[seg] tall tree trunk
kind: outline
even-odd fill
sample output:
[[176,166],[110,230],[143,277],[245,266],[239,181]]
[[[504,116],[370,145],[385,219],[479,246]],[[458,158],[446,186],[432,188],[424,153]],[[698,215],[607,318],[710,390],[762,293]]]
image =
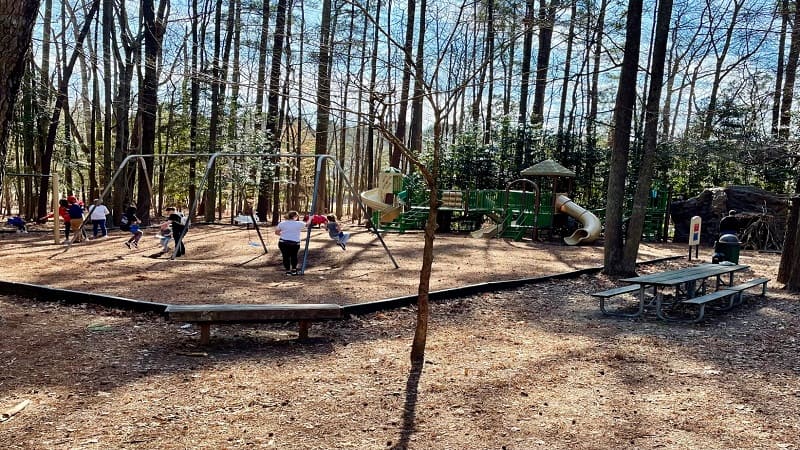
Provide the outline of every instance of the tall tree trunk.
[[[199,104],[200,88],[200,68],[198,59],[200,48],[200,40],[198,26],[198,20],[191,20],[191,35],[190,100],[189,114],[190,128],[189,132],[190,138],[189,146],[191,154],[197,154],[197,140],[199,132],[198,127]],[[190,157],[188,172],[189,193],[188,197],[189,205],[195,205],[197,196],[196,185],[197,161],[195,157]],[[200,12],[198,8],[198,0],[191,0],[191,9],[194,17],[200,17]],[[194,216],[189,218],[194,221]]]
[[654,42],[651,66],[651,80],[645,110],[644,143],[636,190],[634,195],[632,212],[628,226],[623,259],[621,264],[624,272],[634,273],[643,230],[650,192],[650,188],[658,143],[659,113],[666,55],[672,11],[672,0],[659,0],[654,37]]
[[[375,159],[375,122],[377,113],[376,109],[377,105],[375,101],[369,101],[366,148],[366,160],[368,177],[367,180],[367,186],[371,188],[374,184],[376,169],[379,169],[380,163],[376,168]],[[376,11],[375,28],[373,34],[372,51],[370,59],[370,67],[369,90],[370,94],[376,92],[377,81],[378,37],[377,27],[380,22],[381,0],[378,0]],[[388,199],[390,204],[392,199]]]
[[[429,286],[433,256],[433,243],[438,207],[438,194],[437,189],[441,140],[441,115],[440,111],[435,111],[434,134],[434,149],[430,177],[427,181],[429,192],[429,213],[425,231],[425,243],[423,251],[423,261],[420,275],[419,294],[417,308],[417,319],[410,357],[411,361],[420,362],[424,360],[424,354],[426,345],[429,316]],[[421,0],[418,28],[418,43],[415,70],[415,80],[414,99],[412,103],[412,135],[411,150],[419,155],[422,149],[421,142],[422,123],[421,119],[424,75],[424,47],[426,28],[427,0]]]
[[[75,40],[75,44],[76,48],[65,67],[59,86],[55,104],[48,131],[46,143],[41,163],[41,173],[44,175],[50,175],[51,163],[55,145],[60,115],[62,109],[67,99],[69,84],[73,69],[83,42],[90,29],[95,14],[99,7],[99,0],[95,0],[92,4],[89,11],[86,16],[84,25]],[[38,202],[37,213],[37,217],[43,217],[47,215],[48,208],[47,195],[41,195]],[[43,193],[48,191],[49,183],[49,177],[42,177],[39,191]]]
[[628,273],[624,265],[622,220],[630,143],[631,126],[636,97],[636,85],[640,47],[642,12],[642,0],[629,0],[627,13],[625,46],[614,112],[614,129],[608,183],[604,248],[604,272],[609,275],[623,275]]
[[[266,90],[267,51],[268,47],[269,31],[269,1],[262,2],[262,17],[260,35],[255,104],[255,129],[257,133],[261,133],[265,129],[264,108],[264,94]],[[276,152],[278,149],[264,148],[262,151],[262,167],[259,179],[259,185],[256,206],[256,210],[259,217],[266,219],[270,208],[269,207],[272,197],[273,180],[272,173],[269,166],[272,161],[267,155]]]
[[773,136],[777,136],[780,119],[781,94],[783,81],[784,67],[785,47],[789,14],[789,0],[782,0],[776,6],[777,11],[781,18],[781,26],[779,34],[775,82],[775,86],[773,94],[772,114],[771,131]]
[[[328,155],[328,132],[330,113],[330,91],[331,83],[330,76],[331,70],[330,66],[332,54],[331,49],[331,29],[332,9],[331,0],[323,0],[320,30],[320,44],[317,80],[317,118],[315,130],[315,155]],[[327,199],[327,183],[326,170],[319,173],[318,199]],[[309,212],[313,214],[318,214],[322,212],[323,201],[319,201],[317,205],[318,210]]]
[[[222,1],[217,1],[215,5],[214,22],[213,57],[211,64],[211,103],[209,123],[208,153],[217,152],[219,139],[223,97],[221,92],[224,81],[222,77],[222,22]],[[203,194],[204,218],[205,222],[213,222],[217,219],[215,213],[217,182],[217,177],[215,163],[210,167],[206,167],[207,180]],[[229,27],[226,32],[229,37],[232,31]]]
[[[535,22],[535,0],[526,0],[526,7],[524,21],[524,35],[522,56],[520,90],[518,124],[523,125],[527,123],[527,108],[529,91],[531,68],[533,33]],[[517,160],[522,160],[518,156]],[[519,153],[519,148],[516,153]]]
[[[279,106],[281,63],[286,33],[286,22],[287,0],[278,0],[276,13],[269,84],[267,117],[266,128],[270,131],[272,144],[275,153],[280,152],[281,130],[279,126]],[[272,223],[277,224],[280,220],[280,189],[273,189],[272,214]],[[276,180],[281,180],[280,167],[279,163],[275,168],[274,176]]]
[[[103,157],[102,184],[105,186],[110,182],[114,166],[112,164],[112,132],[113,102],[107,100],[113,98],[112,83],[112,48],[111,37],[114,29],[113,6],[113,0],[103,0],[102,36],[103,52],[103,90],[106,101],[104,102],[103,125]],[[115,210],[118,218],[121,212]]]
[[18,1],[0,3],[0,35],[5,36],[3,44],[0,48],[0,191],[2,191],[8,145],[9,132],[11,127],[15,103],[25,70],[25,60],[29,54],[32,32],[39,5],[39,0],[16,0]]
[[544,106],[551,51],[552,39],[556,11],[559,6],[559,0],[550,0],[549,6],[545,0],[540,0],[539,19],[539,47],[538,51],[534,98],[531,117],[531,123],[534,128],[538,128],[542,127],[544,119]]
[[422,149],[422,127],[423,123],[422,116],[423,112],[424,76],[424,54],[425,44],[424,39],[426,27],[425,19],[426,15],[427,0],[422,0],[420,4],[420,15],[417,34],[418,34],[416,59],[414,65],[414,77],[415,81],[411,104],[410,145],[411,150],[419,154]]
[[[407,0],[405,37],[403,47],[403,73],[399,97],[398,113],[396,120],[395,134],[401,142],[405,142],[406,138],[407,120],[411,79],[413,72],[413,54],[414,28],[416,8],[416,4],[415,0]],[[393,145],[389,166],[399,168],[402,152],[400,147]]]
[[717,56],[710,94],[701,136],[704,139],[708,139],[712,133],[714,120],[716,116],[718,98],[723,76],[723,66],[727,58],[733,38],[734,31],[738,23],[739,14],[746,0],[733,0],[733,13],[727,29],[721,52],[715,56]]
[[795,1],[795,14],[790,46],[789,53],[785,69],[785,80],[782,93],[781,113],[779,131],[779,136],[787,139],[790,135],[790,128],[794,90],[794,86],[796,79],[798,63],[800,59],[800,0]]
[[[566,148],[570,148],[566,141],[572,138],[565,135],[565,130],[566,108],[568,100],[568,90],[571,71],[571,64],[575,34],[575,26],[576,20],[570,20],[570,23],[567,36],[567,44],[562,81],[561,98],[559,108],[558,124],[557,143],[557,153],[562,154]],[[571,10],[570,17],[577,17],[577,0],[571,0]]]
[[597,22],[594,28],[593,37],[594,46],[592,57],[591,79],[589,83],[588,102],[588,113],[586,119],[586,130],[587,152],[591,158],[597,151],[597,132],[599,89],[599,79],[601,59],[603,48],[605,17],[608,0],[602,0],[598,14]]
[[[158,82],[162,40],[166,29],[167,11],[169,0],[160,0],[157,16],[155,9],[154,0],[141,0],[141,8],[144,30],[144,75],[140,89],[139,102],[142,135],[140,146],[142,155],[155,155],[156,126],[158,111]],[[150,225],[150,212],[152,205],[152,184],[148,187],[147,183],[153,183],[154,158],[144,158],[144,167],[138,166],[140,171],[137,201],[138,215],[144,225]]]

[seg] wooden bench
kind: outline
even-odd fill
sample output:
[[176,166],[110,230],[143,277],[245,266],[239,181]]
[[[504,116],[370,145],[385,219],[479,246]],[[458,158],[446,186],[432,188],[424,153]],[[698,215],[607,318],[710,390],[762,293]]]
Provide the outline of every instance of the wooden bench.
[[607,311],[605,307],[605,301],[610,298],[622,294],[636,292],[640,290],[640,285],[636,284],[633,284],[615,288],[599,292],[593,293],[590,295],[600,299],[600,308],[602,313],[608,315],[627,316],[627,314],[615,312]]
[[201,332],[200,343],[204,345],[208,344],[210,339],[210,324],[239,323],[261,323],[295,321],[299,322],[299,339],[307,339],[311,321],[338,319],[342,318],[342,309],[340,305],[334,304],[202,304],[200,305],[170,305],[165,310],[170,321],[179,321],[198,324]]

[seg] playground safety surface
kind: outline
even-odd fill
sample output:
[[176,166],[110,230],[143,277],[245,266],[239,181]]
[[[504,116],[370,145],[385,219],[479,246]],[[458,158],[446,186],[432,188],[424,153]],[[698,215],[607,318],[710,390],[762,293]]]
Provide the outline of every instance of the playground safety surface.
[[[800,318],[800,299],[771,282],[766,299],[751,298],[744,307],[695,325],[673,325],[651,320],[620,320],[601,316],[592,293],[618,284],[606,276],[587,276],[480,294],[432,305],[425,367],[417,384],[409,374],[408,350],[414,330],[414,309],[406,307],[313,326],[311,343],[298,344],[294,328],[264,325],[222,327],[208,348],[197,347],[196,331],[154,316],[87,305],[69,306],[0,295],[0,448],[281,448],[304,449],[353,448],[509,449],[566,448],[798,448],[800,441],[796,411],[800,409],[800,358],[796,350]],[[280,267],[274,236],[266,230],[270,254],[259,257],[255,233],[218,225],[191,229],[185,260],[153,259],[157,240],[146,234],[137,252],[123,247],[124,233],[67,249],[52,244],[52,234],[1,234],[2,279],[158,302],[332,302],[350,304],[415,293],[418,281],[423,235],[386,235],[386,242],[401,267],[395,270],[379,243],[358,227],[344,252],[321,231],[314,230],[306,276],[288,278]],[[437,237],[431,290],[481,282],[532,277],[594,267],[602,263],[602,246],[570,247],[552,244],[482,240],[452,235]],[[776,277],[779,255],[743,251],[740,262],[751,266],[752,276]],[[644,244],[641,261],[688,253],[683,245]],[[690,264],[683,259],[642,268],[642,273]],[[30,403],[7,421],[1,414],[28,399]],[[711,249],[701,249],[701,258],[710,259]]]
[[[159,256],[156,230],[148,230],[137,249],[128,249],[123,244],[130,234],[112,230],[110,237],[73,245],[69,248],[53,244],[52,233],[0,234],[0,258],[14,262],[3,269],[2,281],[23,282],[160,303],[336,303],[344,305],[415,294],[418,288],[423,242],[423,233],[387,234],[383,238],[400,268],[396,269],[375,235],[360,227],[349,227],[352,236],[344,251],[321,229],[313,228],[306,271],[303,276],[286,276],[271,227],[261,230],[269,252],[265,254],[255,231],[237,227],[218,225],[192,227],[186,238],[187,255],[171,261],[167,255]],[[465,234],[436,235],[431,291],[483,282],[534,277],[594,267],[602,265],[602,245],[568,246],[555,242],[508,241],[499,239],[477,239]],[[642,261],[658,258],[665,251],[645,244],[642,249]]]

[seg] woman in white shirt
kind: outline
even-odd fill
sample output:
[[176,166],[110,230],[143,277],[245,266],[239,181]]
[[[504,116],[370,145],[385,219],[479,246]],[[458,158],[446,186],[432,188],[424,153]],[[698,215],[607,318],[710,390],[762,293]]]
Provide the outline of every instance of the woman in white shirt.
[[106,219],[110,212],[100,199],[94,199],[94,206],[90,208],[91,212],[90,217],[92,223],[93,233],[93,238],[98,239],[98,230],[102,231],[102,237],[106,237],[107,235]]
[[282,221],[276,226],[275,233],[279,238],[278,246],[282,254],[284,267],[287,275],[297,275],[298,255],[300,247],[301,233],[306,224],[299,220],[299,214],[295,211],[289,211],[286,216],[286,220]]

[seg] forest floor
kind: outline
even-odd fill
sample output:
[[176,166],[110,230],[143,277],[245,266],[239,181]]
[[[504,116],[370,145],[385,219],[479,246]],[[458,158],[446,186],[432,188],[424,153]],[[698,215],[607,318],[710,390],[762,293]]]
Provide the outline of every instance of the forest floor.
[[[797,350],[800,325],[800,296],[788,294],[772,280],[766,298],[748,294],[744,305],[727,312],[713,312],[700,324],[665,323],[653,317],[622,319],[603,316],[590,293],[622,284],[603,275],[582,276],[432,303],[425,366],[418,373],[408,360],[416,309],[409,307],[312,325],[310,341],[296,341],[296,325],[213,326],[210,346],[198,346],[198,331],[190,325],[167,322],[159,315],[29,300],[10,295],[0,296],[0,449],[142,448],[175,449],[271,448],[288,449],[604,449],[609,448],[800,449],[800,354]],[[264,254],[255,231],[220,225],[193,227],[187,237],[187,255],[174,261],[158,256],[154,231],[148,231],[137,250],[126,249],[124,232],[67,248],[53,243],[52,233],[0,234],[1,279],[166,303],[357,303],[416,293],[421,263],[422,233],[383,236],[400,268],[395,268],[377,238],[353,226],[353,237],[344,252],[320,230],[313,229],[306,275],[285,276],[271,229],[263,230],[269,253]],[[466,235],[437,235],[432,290],[483,282],[540,276],[602,265],[602,244],[574,247],[548,243],[474,239]],[[776,277],[780,255],[743,250],[740,262],[751,267],[742,277]],[[687,254],[685,244],[642,244],[640,261]],[[642,273],[695,264],[684,258],[640,267]],[[701,248],[700,260],[710,260],[711,248]],[[6,414],[17,405],[26,407],[10,417]]]

